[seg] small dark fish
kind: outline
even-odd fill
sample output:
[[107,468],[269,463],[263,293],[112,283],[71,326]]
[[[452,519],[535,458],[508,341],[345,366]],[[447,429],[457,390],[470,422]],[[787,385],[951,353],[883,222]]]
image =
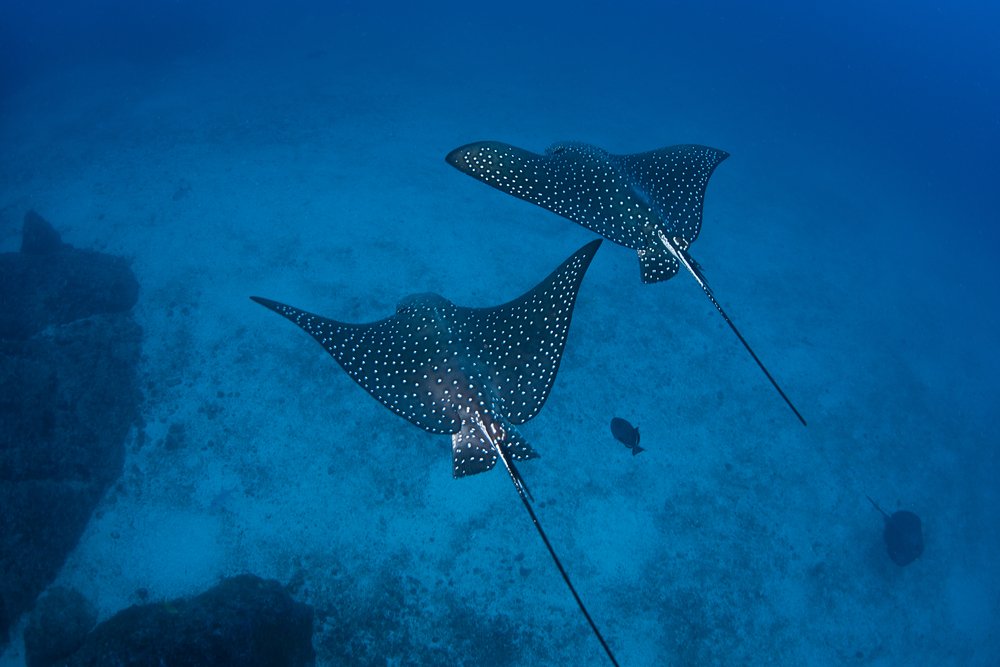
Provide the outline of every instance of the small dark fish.
[[920,518],[912,512],[904,510],[888,515],[871,497],[866,496],[873,506],[883,515],[885,523],[883,535],[888,554],[893,562],[902,567],[907,565],[915,560],[923,553],[924,545],[922,534],[922,526]]
[[639,444],[640,436],[639,429],[633,426],[627,421],[618,417],[614,417],[610,422],[612,436],[632,451],[633,456],[645,450]]

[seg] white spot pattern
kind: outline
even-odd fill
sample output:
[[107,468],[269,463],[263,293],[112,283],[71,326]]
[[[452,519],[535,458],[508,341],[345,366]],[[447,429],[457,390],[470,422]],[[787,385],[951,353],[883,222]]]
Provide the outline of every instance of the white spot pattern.
[[532,290],[502,306],[479,309],[461,307],[436,294],[413,295],[401,301],[394,316],[369,324],[349,324],[332,320],[277,302],[257,297],[251,298],[298,325],[322,345],[360,386],[395,413],[430,433],[452,434],[456,476],[489,470],[496,463],[496,449],[475,429],[469,429],[470,420],[479,419],[516,460],[536,456],[514,427],[536,416],[547,398],[559,367],[581,281],[601,241],[597,240],[582,247]]
[[689,245],[697,238],[701,227],[705,189],[716,166],[729,155],[724,151],[700,145],[678,145],[638,154],[614,155],[596,146],[573,142],[553,144],[543,156],[502,142],[487,141],[470,144],[452,151],[446,158],[449,164],[495,188],[563,216],[619,244],[636,250],[640,260],[643,282],[656,282],[668,279],[677,273],[680,264],[659,242],[658,230]]

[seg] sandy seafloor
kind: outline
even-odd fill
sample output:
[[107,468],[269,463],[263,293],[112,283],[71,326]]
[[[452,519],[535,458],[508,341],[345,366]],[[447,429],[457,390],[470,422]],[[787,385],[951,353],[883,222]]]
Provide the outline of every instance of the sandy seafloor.
[[[144,330],[144,420],[132,433],[122,481],[108,493],[57,581],[78,588],[108,617],[148,590],[152,600],[197,593],[224,576],[247,572],[278,579],[316,609],[317,664],[447,664],[457,654],[469,665],[602,665],[602,656],[502,471],[452,480],[448,438],[424,434],[372,401],[308,336],[246,298],[257,293],[346,321],[371,321],[389,315],[404,294],[434,290],[465,306],[490,306],[522,294],[593,235],[586,230],[459,175],[442,161],[447,150],[474,139],[497,138],[540,151],[552,141],[579,138],[621,153],[695,141],[731,151],[708,185],[703,234],[692,248],[721,300],[810,423],[800,427],[688,275],[654,287],[641,285],[634,253],[605,242],[584,282],[559,377],[545,410],[521,430],[543,457],[520,466],[538,501],[541,520],[622,665],[727,664],[991,665],[1000,660],[996,429],[998,337],[994,242],[945,232],[977,215],[962,198],[929,186],[868,136],[734,80],[716,82],[664,62],[655,95],[590,72],[503,68],[501,55],[487,55],[491,75],[448,49],[467,53],[470,40],[404,59],[378,57],[378,34],[343,42],[306,29],[292,41],[234,40],[164,63],[83,62],[25,83],[5,101],[1,128],[0,251],[17,250],[23,212],[36,208],[74,245],[129,256],[142,287],[135,313]],[[868,493],[890,510],[910,508],[924,520],[926,552],[908,568],[889,562]],[[636,458],[609,437],[608,422],[615,414],[639,423],[646,452]],[[23,661],[19,637],[2,657],[6,666]],[[167,447],[168,428],[183,424],[184,439]]]

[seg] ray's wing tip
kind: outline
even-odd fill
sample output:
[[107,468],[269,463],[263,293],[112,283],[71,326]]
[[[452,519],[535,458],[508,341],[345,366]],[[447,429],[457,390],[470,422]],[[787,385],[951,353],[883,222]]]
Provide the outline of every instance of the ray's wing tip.
[[572,273],[578,275],[581,280],[583,276],[589,268],[597,251],[603,242],[603,238],[597,238],[581,247],[572,254],[554,273],[562,273],[571,269]]
[[493,141],[480,140],[462,145],[450,151],[445,157],[445,161],[453,166],[457,166],[461,158],[476,150],[488,145],[498,143]]
[[581,247],[577,252],[579,254],[587,257],[588,262],[592,259],[603,242],[603,238],[598,238]]
[[714,162],[716,166],[732,155],[726,150],[703,144],[682,144],[674,147],[683,151],[708,152],[714,157]]
[[258,296],[251,295],[249,298],[256,303],[257,303],[274,312],[280,312],[279,309],[283,307],[288,308],[285,304],[273,300]]

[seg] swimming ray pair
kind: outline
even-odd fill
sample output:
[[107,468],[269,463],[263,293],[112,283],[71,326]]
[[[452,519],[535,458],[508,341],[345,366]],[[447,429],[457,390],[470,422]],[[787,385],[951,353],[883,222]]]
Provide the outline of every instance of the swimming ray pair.
[[750,346],[714,295],[701,268],[688,251],[701,230],[704,196],[708,181],[714,170],[728,155],[725,151],[693,144],[672,146],[642,153],[617,155],[588,144],[571,142],[553,144],[544,154],[538,154],[498,141],[482,141],[459,147],[447,155],[446,161],[459,170],[501,191],[537,205],[579,224],[618,244],[635,250],[638,255],[643,283],[654,283],[670,279],[683,267],[689,272],[787,405],[804,426],[806,421]]
[[516,428],[537,415],[548,397],[557,374],[582,279],[602,241],[596,240],[579,249],[538,285],[514,301],[492,308],[464,308],[436,294],[418,294],[402,300],[393,316],[367,325],[342,323],[258,296],[250,298],[297,324],[323,346],[356,383],[393,412],[427,432],[452,436],[453,474],[455,478],[488,471],[501,461],[564,581],[612,664],[619,664],[582,601],[544,531],[532,507],[532,497],[515,463],[538,456]]

